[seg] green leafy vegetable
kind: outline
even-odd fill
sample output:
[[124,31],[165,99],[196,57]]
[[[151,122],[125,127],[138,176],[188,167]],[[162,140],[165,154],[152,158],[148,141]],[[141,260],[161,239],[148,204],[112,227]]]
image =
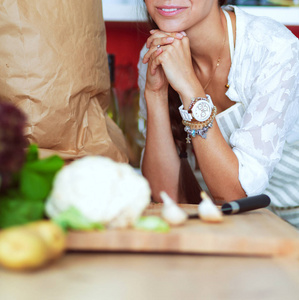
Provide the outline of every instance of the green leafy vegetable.
[[157,216],[142,216],[136,222],[134,227],[137,229],[149,231],[160,232],[167,232],[171,229],[170,228],[169,224],[159,217]]
[[[63,165],[63,162],[61,158],[57,156],[53,156],[40,160],[26,161],[20,172],[20,189],[23,195],[28,198],[38,201],[47,197],[47,196],[51,190],[54,177],[57,171],[60,170]],[[30,158],[33,153],[29,153]]]
[[31,144],[29,147],[29,148],[26,155],[26,162],[33,162],[38,160],[38,146],[35,144]]
[[44,218],[44,203],[52,188],[53,180],[56,174],[63,166],[64,162],[60,157],[55,155],[44,159],[38,159],[38,147],[35,145],[30,145],[27,152],[26,159],[19,171],[14,174],[14,184],[8,189],[0,195],[0,228],[4,228],[15,225],[21,225],[29,222],[38,220]]
[[104,225],[100,223],[96,223],[92,222],[87,218],[77,209],[73,207],[72,207],[58,215],[55,219],[51,219],[60,226],[66,231],[69,229],[78,230],[101,230],[105,229]]

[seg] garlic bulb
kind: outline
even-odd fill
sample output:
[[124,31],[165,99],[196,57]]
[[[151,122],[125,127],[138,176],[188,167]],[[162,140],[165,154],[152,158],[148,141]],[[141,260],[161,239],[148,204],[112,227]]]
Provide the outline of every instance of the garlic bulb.
[[198,214],[201,220],[207,222],[221,222],[223,221],[223,217],[222,213],[213,202],[206,192],[202,191],[201,194],[202,200],[198,206]]
[[171,225],[180,225],[186,222],[186,221],[188,217],[187,213],[177,205],[173,199],[169,197],[169,196],[166,192],[162,191],[161,193],[160,191],[160,196],[164,204],[163,203],[162,212],[162,217]]

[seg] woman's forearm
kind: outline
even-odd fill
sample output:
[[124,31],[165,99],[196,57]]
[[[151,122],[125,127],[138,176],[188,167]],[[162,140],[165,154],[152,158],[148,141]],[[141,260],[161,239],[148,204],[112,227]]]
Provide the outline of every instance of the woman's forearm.
[[224,201],[230,201],[247,196],[239,181],[239,163],[236,156],[224,139],[220,131],[216,121],[214,121],[213,127],[208,130],[206,140],[199,137],[192,138],[192,141],[198,164],[206,184],[215,200]]
[[171,128],[168,110],[168,102],[167,98],[162,101],[159,101],[160,104],[155,104],[155,95],[149,94],[151,95],[146,95],[147,103],[147,131],[146,144],[142,166],[143,175],[147,178],[150,184],[154,201],[161,201],[159,195],[160,191],[166,191],[173,199],[178,200],[177,189],[178,191],[178,180],[180,163],[179,158],[173,138]]

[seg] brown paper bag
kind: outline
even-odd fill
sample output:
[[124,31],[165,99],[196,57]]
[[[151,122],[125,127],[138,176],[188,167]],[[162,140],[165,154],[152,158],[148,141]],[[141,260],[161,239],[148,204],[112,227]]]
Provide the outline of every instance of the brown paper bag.
[[37,143],[42,157],[54,154],[58,154],[65,159],[73,159],[87,155],[102,155],[110,157],[117,161],[127,162],[127,158],[124,137],[120,129],[104,114],[109,104],[109,73],[106,49],[106,39],[101,0],[5,0],[0,0],[0,98],[11,102],[24,111],[28,118],[25,133],[30,143]]

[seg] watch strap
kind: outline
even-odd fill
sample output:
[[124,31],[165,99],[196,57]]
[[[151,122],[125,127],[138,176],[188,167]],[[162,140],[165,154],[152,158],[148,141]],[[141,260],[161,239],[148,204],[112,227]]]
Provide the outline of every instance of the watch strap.
[[182,104],[179,108],[179,111],[181,116],[184,121],[191,121],[192,119],[192,114],[187,111],[189,110],[185,110],[183,105]]

